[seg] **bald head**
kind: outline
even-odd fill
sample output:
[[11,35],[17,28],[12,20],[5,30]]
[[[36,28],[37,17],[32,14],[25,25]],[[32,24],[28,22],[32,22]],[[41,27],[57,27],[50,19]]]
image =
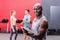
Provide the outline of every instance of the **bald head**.
[[33,5],[35,15],[38,16],[42,15],[42,5],[40,3],[36,3],[35,5],[34,3],[34,7]]
[[41,7],[43,6],[39,3],[34,4],[34,7],[32,8],[37,7]]

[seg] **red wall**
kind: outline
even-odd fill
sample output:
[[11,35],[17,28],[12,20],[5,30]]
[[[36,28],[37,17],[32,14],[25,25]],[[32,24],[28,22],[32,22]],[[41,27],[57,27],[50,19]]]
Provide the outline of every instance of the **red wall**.
[[[9,19],[10,15],[10,10],[15,10],[17,14],[17,16],[16,14],[17,19],[23,19],[24,15],[24,12],[26,8],[29,9],[30,9],[30,13],[32,17],[32,21],[34,17],[35,16],[33,10],[33,5],[37,2],[43,3],[42,2],[42,0],[0,0],[0,21],[5,18],[8,19]],[[0,23],[0,28],[2,28],[2,30],[6,30],[6,24],[4,24]]]

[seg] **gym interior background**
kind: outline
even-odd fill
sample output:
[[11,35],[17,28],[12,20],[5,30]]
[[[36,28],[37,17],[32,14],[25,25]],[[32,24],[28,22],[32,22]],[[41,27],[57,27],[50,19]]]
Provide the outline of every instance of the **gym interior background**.
[[[31,19],[33,20],[35,16],[33,10],[33,5],[37,2],[42,3],[42,0],[0,0],[0,32],[9,32],[10,30],[10,21],[9,23],[10,17],[10,12],[11,10],[15,10],[16,12],[16,17],[18,20],[18,21],[23,19],[25,13],[25,9],[29,9],[30,11],[30,13],[32,17]],[[17,23],[17,26],[20,30],[21,28],[21,26],[24,26],[19,23]]]
[[[27,1],[21,0],[0,0],[0,32],[10,32],[10,27],[9,23],[10,25],[9,21],[10,15],[10,10],[15,10],[17,14],[16,13],[16,17],[18,20],[22,20],[24,16],[24,12],[26,8],[29,9],[30,9],[30,13],[32,17],[32,22],[35,16],[33,10],[33,6],[36,2],[40,2],[42,4],[43,10],[43,15],[45,15],[46,16],[48,20],[48,25],[49,23],[48,27],[49,25],[48,30],[48,34],[50,35],[55,35],[59,34],[60,36],[60,18],[59,20],[60,16],[60,0],[25,0]],[[21,26],[24,26],[19,23],[17,23],[18,28],[21,29]],[[8,20],[4,22],[3,20]],[[33,17],[33,15],[34,15],[34,16]],[[49,33],[50,33],[51,34],[49,34]]]

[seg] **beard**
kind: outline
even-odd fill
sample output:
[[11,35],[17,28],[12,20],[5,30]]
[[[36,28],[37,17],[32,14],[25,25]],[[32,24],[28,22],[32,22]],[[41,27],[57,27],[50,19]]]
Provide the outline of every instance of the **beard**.
[[40,12],[36,12],[35,15],[38,16],[42,15],[42,14],[41,10]]

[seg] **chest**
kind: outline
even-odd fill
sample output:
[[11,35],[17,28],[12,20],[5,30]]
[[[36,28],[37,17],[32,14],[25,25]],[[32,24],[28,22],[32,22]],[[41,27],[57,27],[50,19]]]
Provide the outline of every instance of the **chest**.
[[40,26],[40,20],[34,20],[32,25],[32,29],[38,29]]

